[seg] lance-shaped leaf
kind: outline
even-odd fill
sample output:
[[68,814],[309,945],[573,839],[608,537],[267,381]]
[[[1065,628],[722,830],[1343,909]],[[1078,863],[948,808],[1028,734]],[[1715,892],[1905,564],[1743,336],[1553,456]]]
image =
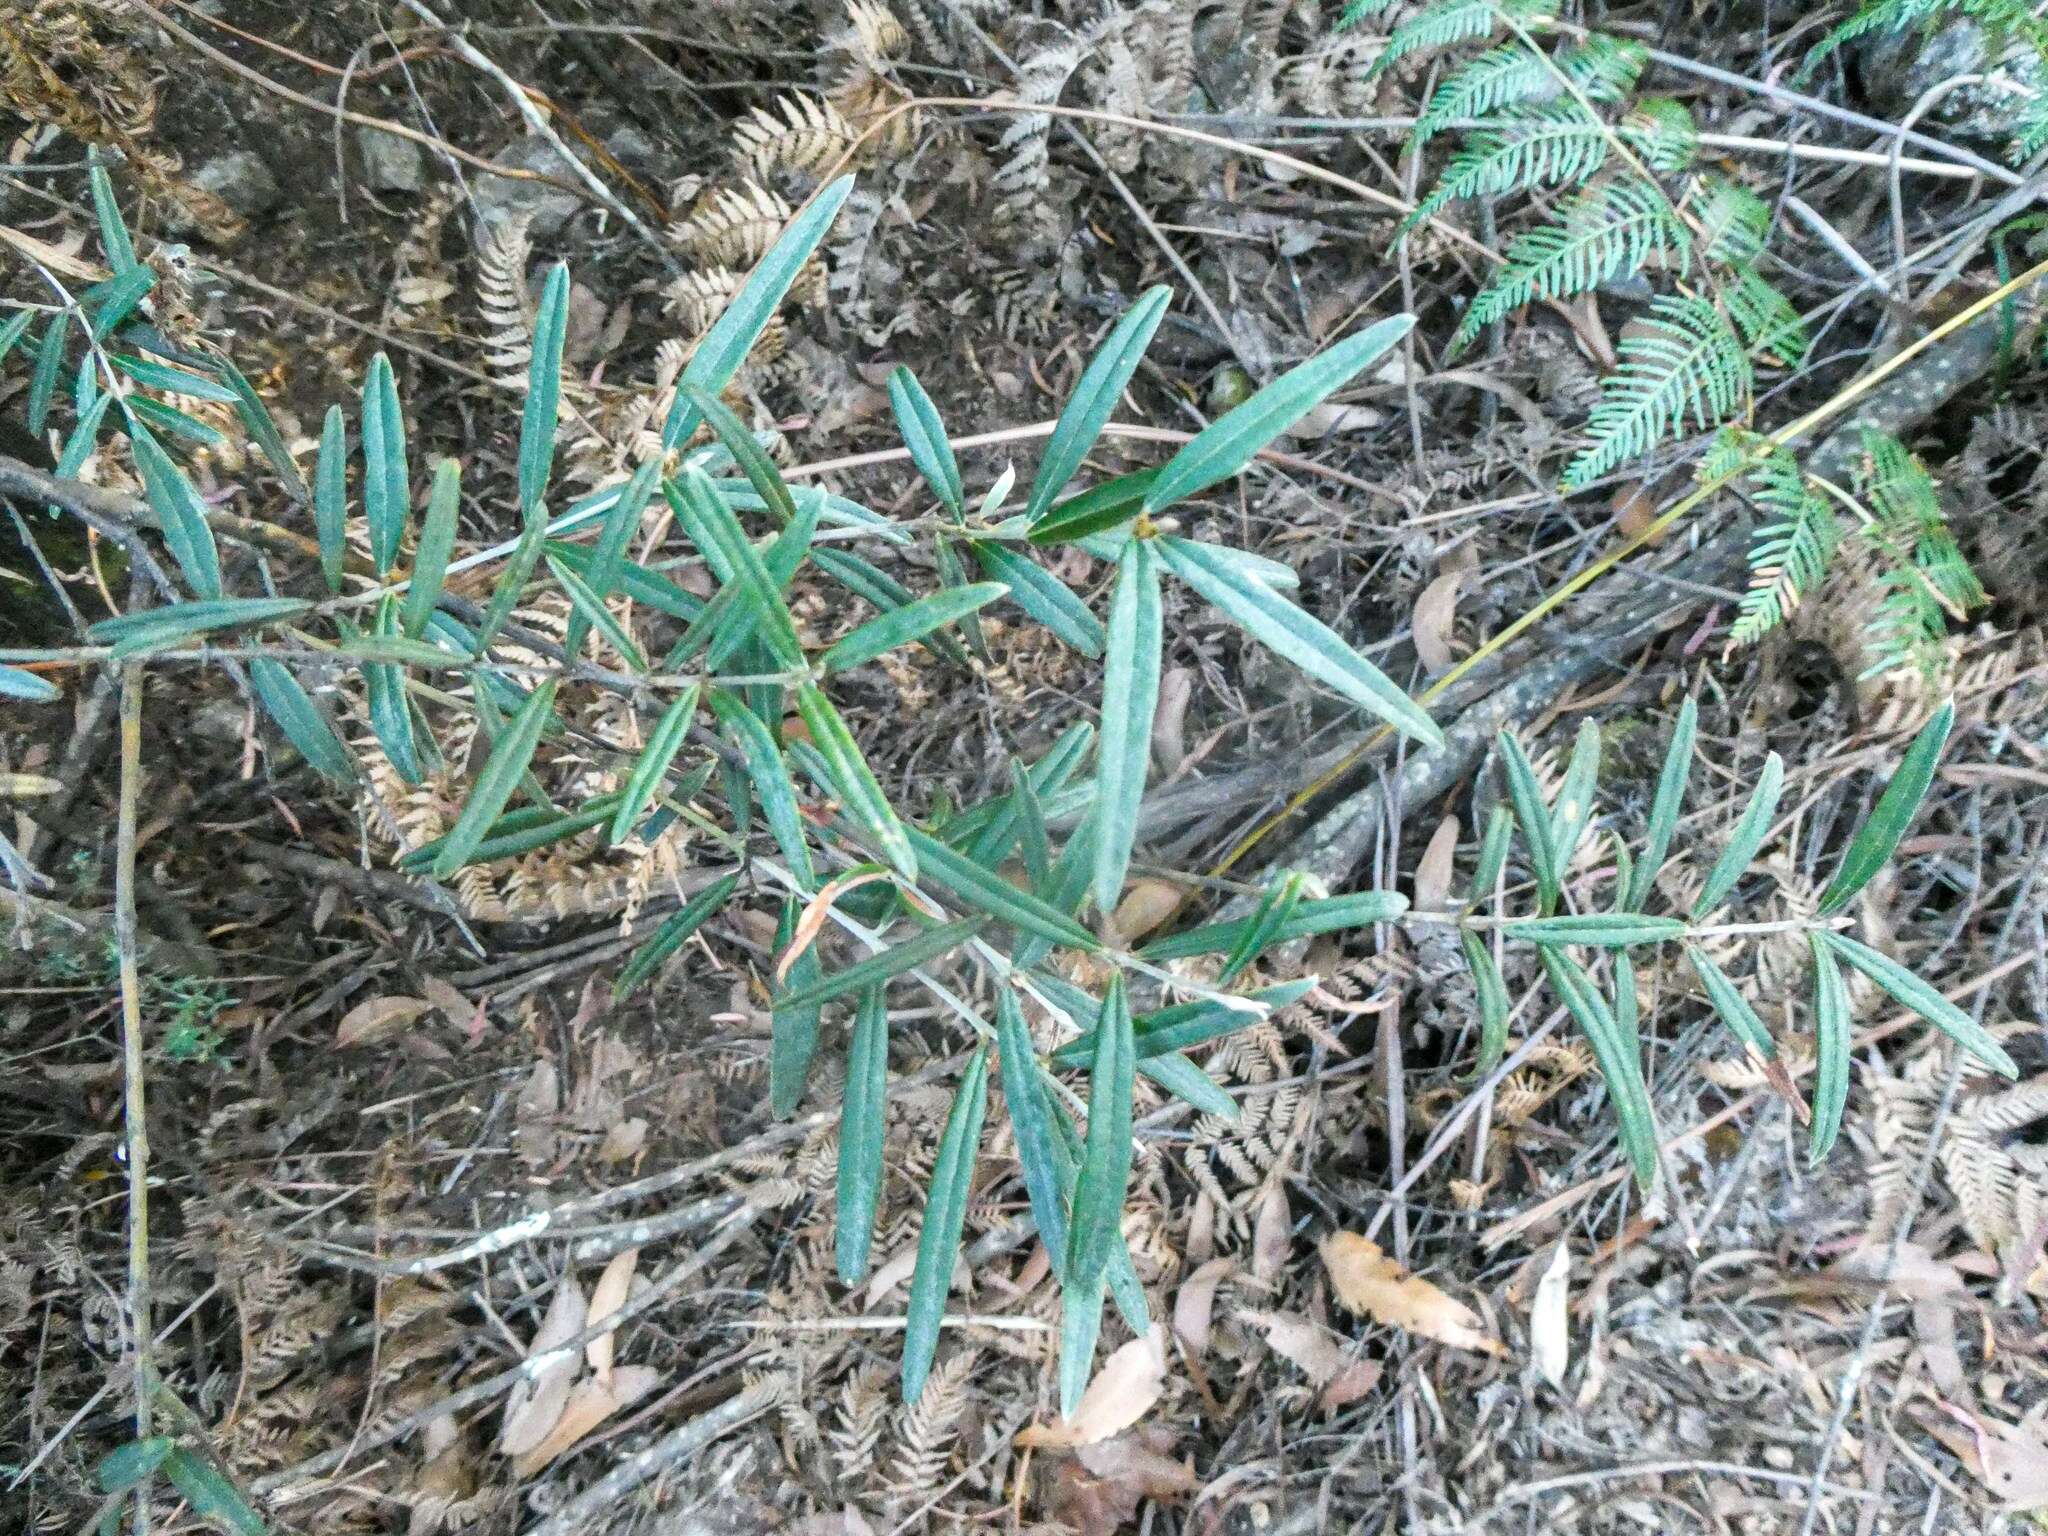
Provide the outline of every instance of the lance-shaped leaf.
[[733,411],[712,393],[690,389],[689,398],[744,476],[748,484],[778,524],[787,524],[796,513],[792,494],[778,469],[755,435]]
[[835,1212],[835,1257],[837,1274],[842,1284],[851,1287],[867,1275],[882,1178],[886,1115],[888,1023],[884,988],[874,987],[861,995],[850,1041],[840,1123]]
[[1683,703],[1660,774],[1649,817],[1644,847],[1625,888],[1624,908],[1639,911],[1646,902],[1665,859],[1675,831],[1684,798],[1697,729],[1697,703],[1690,695]]
[[957,1090],[940,1143],[922,1221],[907,1310],[901,1381],[904,1400],[913,1403],[923,1390],[935,1354],[947,1296],[957,1257],[986,1105],[987,1048],[977,1049]]
[[1070,1418],[1077,1413],[1092,1374],[1092,1366],[1100,1330],[1105,1284],[1104,1277],[1099,1275],[1086,1285],[1066,1281],[1061,1288],[1061,1331],[1059,1351],[1058,1390],[1062,1418]]
[[52,317],[38,345],[25,407],[26,423],[31,434],[40,437],[44,430],[50,405],[53,400],[64,362],[66,336],[69,319],[68,312],[59,312]]
[[537,505],[526,522],[510,556],[500,574],[475,642],[474,653],[479,660],[484,657],[513,610],[546,547],[549,518],[545,505]]
[[1099,910],[1112,912],[1121,894],[1134,840],[1150,757],[1150,740],[1158,693],[1163,632],[1158,571],[1151,540],[1133,540],[1122,555],[1111,608],[1099,738],[1096,804],[1093,821],[1094,863],[1092,886]]
[[416,550],[413,567],[401,614],[401,631],[406,637],[416,639],[423,634],[440,594],[457,535],[460,500],[461,465],[451,457],[438,464]]
[[260,704],[308,764],[333,782],[344,783],[355,779],[355,764],[325,714],[286,666],[270,657],[256,657],[249,662],[250,682]]
[[1720,905],[1746,872],[1770,829],[1782,789],[1784,764],[1776,752],[1769,753],[1750,800],[1722,852],[1711,869],[1691,912],[1696,920]]
[[50,702],[62,696],[60,690],[53,684],[34,673],[10,665],[0,665],[0,696],[31,702]]
[[[935,535],[933,542],[934,563],[943,587],[951,590],[968,586],[967,572],[958,552],[954,539],[942,533]],[[969,649],[985,663],[993,661],[978,616],[972,611],[962,616],[960,627]]]
[[2011,1056],[1971,1016],[1943,997],[1933,986],[1881,952],[1838,933],[1817,930],[1817,936],[1845,962],[1868,977],[1894,1001],[1943,1030],[1963,1048],[2006,1077],[2017,1078],[2017,1068]]
[[[392,663],[378,663],[364,666],[369,721],[373,732],[394,769],[406,783],[416,785],[424,779],[402,668]],[[379,600],[372,632],[381,638],[397,635],[396,600],[388,594]]]
[[179,1444],[164,1460],[161,1470],[190,1506],[191,1513],[202,1521],[213,1522],[238,1536],[269,1536],[266,1523],[225,1473],[201,1452]]
[[1775,1043],[1763,1022],[1735,984],[1706,952],[1696,945],[1686,944],[1685,953],[1716,1012],[1738,1038],[1767,1060],[1776,1056]]
[[1820,916],[1840,911],[1889,860],[1913,820],[1928,789],[1953,724],[1953,701],[1945,701],[1914,739],[1865,823],[1858,831],[1818,906]]
[[[965,850],[974,861],[992,868],[1002,861],[1014,837],[1019,807],[1013,794],[960,812],[949,819],[944,829],[947,839]],[[1026,771],[1034,790],[1042,801],[1060,793],[1078,770],[1094,737],[1093,727],[1084,721],[1067,728],[1043,756]]]
[[1051,846],[1042,803],[1030,774],[1016,757],[1011,759],[1012,798],[1016,805],[1017,843],[1029,885],[1034,890],[1043,885],[1051,871]]
[[1551,844],[1559,869],[1568,869],[1585,827],[1590,819],[1597,783],[1601,749],[1598,725],[1590,719],[1581,724],[1557,797],[1551,808]]
[[[645,674],[649,670],[646,658],[622,623],[579,575],[556,557],[547,555],[548,567],[572,604],[573,618],[596,630],[633,671]],[[572,630],[572,638],[580,644],[583,634]]]
[[91,315],[91,333],[94,341],[102,341],[133,313],[143,298],[155,285],[156,275],[152,268],[138,264],[93,287],[79,296],[81,307]]
[[1442,732],[1419,705],[1329,628],[1233,562],[1219,557],[1212,546],[1172,537],[1156,540],[1165,565],[1254,639],[1399,732],[1429,746],[1442,746]]
[[405,430],[392,365],[381,351],[373,359],[363,385],[361,397],[361,424],[364,470],[362,494],[373,562],[379,577],[389,573],[401,545],[409,513],[409,477]]
[[[861,557],[830,546],[817,546],[811,550],[811,560],[836,581],[886,615],[915,601],[912,592],[892,576]],[[943,633],[930,635],[924,642],[934,653],[949,661],[964,665],[967,659],[957,642]]]
[[1004,986],[998,991],[997,1034],[1003,1088],[1021,1170],[1037,1229],[1055,1266],[1063,1265],[1068,1249],[1067,1211],[1061,1183],[1059,1137],[1052,1121],[1047,1089],[1014,988]]
[[1099,1285],[1119,1238],[1132,1158],[1132,1099],[1135,1065],[1134,1028],[1122,975],[1115,973],[1105,991],[1091,1070],[1088,1127],[1074,1196],[1065,1283],[1085,1289]]
[[1413,317],[1404,315],[1383,320],[1276,378],[1183,445],[1161,471],[1145,501],[1146,512],[1156,513],[1237,473],[1281,433],[1402,340],[1414,325]]
[[[707,610],[705,601],[679,586],[664,575],[630,560],[620,560],[610,588],[636,603],[687,623],[694,621]],[[589,547],[561,540],[549,540],[545,551],[583,578],[596,591],[590,572],[595,553]]]
[[[695,346],[679,382],[716,396],[729,383],[828,230],[855,182],[848,174],[821,188],[760,260],[739,291]],[[687,440],[700,418],[686,391],[680,390],[662,432],[663,451],[673,451]]]
[[0,361],[4,361],[26,333],[37,311],[24,308],[0,325]]
[[694,720],[701,693],[700,685],[693,682],[673,701],[651,731],[626,785],[608,833],[608,842],[615,848],[630,836],[641,812],[657,793]]
[[1147,290],[1111,330],[1083,372],[1056,423],[1030,491],[1024,516],[1035,523],[1053,504],[1054,498],[1078,472],[1143,358],[1173,298],[1171,287],[1160,285]]
[[1588,1039],[1616,1110],[1620,1137],[1640,1187],[1647,1191],[1654,1182],[1657,1164],[1657,1136],[1654,1116],[1642,1071],[1639,1043],[1633,1030],[1624,1031],[1590,977],[1565,951],[1544,945],[1537,951],[1555,990]]
[[[1258,1012],[1207,999],[1172,1005],[1134,1019],[1134,1050],[1138,1061],[1203,1044],[1244,1028],[1301,999],[1317,984],[1318,978],[1309,976],[1249,993],[1247,1000],[1263,1006]],[[1051,1058],[1059,1066],[1086,1067],[1092,1060],[1098,1033],[1093,1027],[1084,1034],[1061,1044]]]
[[1468,908],[1478,908],[1492,898],[1508,855],[1514,820],[1513,814],[1507,806],[1496,803],[1490,811],[1486,828],[1482,838],[1467,903]]
[[148,423],[160,430],[206,447],[218,448],[224,446],[227,440],[216,428],[185,413],[137,393],[131,393],[123,403],[130,415]]
[[1093,934],[1076,920],[914,827],[906,829],[920,875],[952,892],[969,906],[1024,933],[1031,933],[1058,945],[1094,952],[1102,948]]
[[246,431],[283,482],[290,499],[302,504],[308,500],[308,489],[296,462],[267,406],[253,385],[231,360],[221,356],[210,363],[227,382],[238,414]]
[[223,404],[237,404],[237,396],[231,388],[210,378],[154,359],[125,354],[113,354],[109,359],[118,371],[145,387]]
[[1124,526],[1136,520],[1160,471],[1151,468],[1115,477],[1054,505],[1029,528],[1028,540],[1039,547],[1077,541],[1098,558],[1115,559],[1121,553]]
[[[581,576],[595,599],[607,599],[619,584],[625,563],[627,545],[640,526],[641,519],[659,477],[660,460],[650,458],[637,468],[606,515],[596,546],[586,562],[574,563],[561,559],[557,549],[569,546],[551,546],[548,552],[551,560],[559,560]],[[580,614],[572,617],[563,649],[573,656],[579,652],[590,622]]]
[[304,600],[289,598],[253,598],[249,599],[216,599],[176,604],[161,608],[143,610],[95,623],[88,629],[88,638],[113,647],[116,659],[160,647],[192,635],[230,628],[244,628],[295,616],[308,610],[311,605]]
[[777,1001],[777,1006],[806,1007],[821,1005],[838,997],[880,983],[944,956],[978,932],[988,919],[977,915],[938,925],[815,982],[795,987]]
[[348,445],[344,413],[338,404],[328,408],[316,461],[313,507],[322,573],[330,590],[338,592],[342,589],[346,552],[346,464]]
[[1834,952],[1817,931],[1808,933],[1814,968],[1815,990],[1813,1006],[1816,1053],[1816,1071],[1809,1145],[1810,1162],[1817,1166],[1832,1148],[1838,1134],[1846,1104],[1851,1051],[1849,998]]
[[735,693],[715,689],[709,698],[714,712],[745,758],[748,779],[779,850],[799,882],[807,889],[816,883],[798,793],[781,750],[767,724],[756,716]]
[[1069,588],[1026,556],[994,541],[970,540],[967,546],[986,574],[1009,587],[1009,596],[1029,617],[1074,650],[1093,659],[1102,655],[1106,637],[1102,623]]
[[195,591],[203,598],[219,599],[223,592],[217,547],[201,500],[188,478],[141,422],[130,417],[129,432],[134,459],[143,479],[146,498],[158,519],[163,539]]
[[867,662],[950,624],[1009,593],[1008,587],[988,581],[937,592],[863,623],[825,651],[820,662],[826,672],[842,671]]
[[1288,871],[1270,885],[1248,921],[1243,935],[1231,948],[1217,979],[1218,986],[1228,984],[1259,957],[1279,936],[1302,899],[1308,878],[1299,871]]
[[737,886],[738,875],[725,875],[695,895],[662,922],[650,937],[637,948],[615,983],[612,994],[615,1001],[622,999],[646,980],[712,916],[723,907]]
[[790,668],[803,666],[802,646],[777,584],[764,567],[759,554],[707,476],[693,465],[685,468],[674,505],[686,529],[715,564],[723,564],[762,637],[779,663]]
[[153,1436],[122,1445],[106,1455],[97,1465],[95,1479],[101,1492],[112,1495],[126,1492],[153,1474],[178,1445],[173,1436]]
[[90,151],[89,184],[103,250],[113,271],[118,274],[138,265],[135,249],[118,206],[111,180],[96,150]]
[[[817,1005],[794,1002],[786,995],[774,1001],[771,1012],[770,1111],[779,1119],[792,1115],[801,1099],[818,1041],[821,1008]],[[793,895],[785,895],[781,904],[774,948],[778,955],[792,952],[802,915],[802,903]],[[798,990],[815,985],[823,974],[815,947],[805,947],[788,966],[785,980]]]
[[[1366,891],[1339,896],[1298,901],[1279,928],[1276,939],[1285,941],[1392,920],[1408,911],[1408,898],[1398,892]],[[1205,925],[1147,944],[1141,952],[1148,960],[1161,961],[1186,958],[1207,953],[1228,953],[1242,943],[1253,921],[1249,918]]]
[[1461,927],[1459,933],[1460,943],[1472,975],[1481,1028],[1481,1043],[1474,1076],[1484,1078],[1497,1067],[1505,1052],[1510,1011],[1504,981],[1491,949],[1480,935],[1472,929]]
[[434,878],[445,881],[469,862],[481,841],[500,816],[530,764],[543,731],[550,719],[559,680],[551,676],[534,689],[495,742],[445,843],[433,863]]
[[907,828],[901,823],[836,709],[815,685],[805,683],[797,689],[797,708],[843,809],[874,850],[904,879],[915,880],[919,863]]
[[1236,1101],[1189,1059],[1177,1052],[1167,1051],[1134,1061],[1136,1069],[1168,1092],[1202,1113],[1233,1122],[1240,1116]]
[[518,451],[518,495],[522,519],[529,514],[543,496],[552,469],[560,399],[560,377],[571,290],[570,276],[566,264],[558,262],[550,269],[535,312]]
[[932,490],[957,519],[964,514],[964,494],[959,469],[943,422],[935,405],[908,366],[899,365],[890,373],[887,383],[888,396],[900,432],[912,462]]
[[1530,865],[1537,882],[1540,910],[1547,913],[1554,909],[1560,895],[1562,875],[1552,842],[1550,816],[1534,771],[1512,732],[1502,729],[1496,740],[1510,801],[1527,846]]
[[[605,823],[616,810],[617,794],[600,796],[573,811],[563,812],[550,805],[526,806],[502,816],[477,846],[469,862],[480,865],[526,853],[559,842]],[[444,835],[400,856],[397,866],[406,873],[427,873],[447,843]]]
[[1510,939],[1541,944],[1570,944],[1617,949],[1681,938],[1687,930],[1683,919],[1622,913],[1604,914],[1595,913],[1535,919],[1507,924],[1505,931]]

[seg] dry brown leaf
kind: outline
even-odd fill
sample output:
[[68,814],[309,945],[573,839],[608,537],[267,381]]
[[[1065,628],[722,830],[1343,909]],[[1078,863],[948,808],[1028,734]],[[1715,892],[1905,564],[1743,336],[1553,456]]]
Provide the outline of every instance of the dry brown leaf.
[[1431,912],[1444,910],[1454,872],[1454,861],[1461,825],[1458,816],[1448,815],[1439,823],[1419,859],[1414,877],[1414,911]]
[[628,1365],[613,1370],[608,1383],[591,1376],[575,1385],[551,1430],[542,1441],[515,1461],[514,1472],[521,1479],[530,1477],[575,1446],[609,1418],[649,1394],[659,1383],[659,1374],[652,1367]]
[[887,871],[869,870],[844,876],[827,883],[805,906],[793,928],[790,942],[776,960],[774,978],[778,986],[785,981],[789,970],[813,944],[829,917],[834,904],[840,897],[864,885],[889,878]]
[[1312,1384],[1320,1388],[1334,1381],[1354,1358],[1348,1351],[1345,1340],[1330,1330],[1297,1313],[1249,1309],[1239,1314],[1240,1320],[1260,1330],[1268,1346],[1303,1372]]
[[1048,1426],[1029,1426],[1016,1436],[1017,1445],[1028,1448],[1081,1447],[1105,1440],[1134,1425],[1158,1399],[1164,1390],[1165,1355],[1162,1331],[1154,1326],[1141,1338],[1132,1340],[1114,1351],[1086,1388],[1072,1420]]
[[1967,1469],[2006,1508],[2020,1511],[2048,1507],[2048,1445],[2042,1441],[2038,1428],[2014,1426],[1979,1416],[1951,1402],[1937,1400],[1937,1407],[1964,1427],[1961,1432],[1930,1417],[1921,1419],[1928,1431],[1957,1455]]
[[628,1160],[638,1155],[645,1145],[649,1128],[648,1123],[644,1118],[634,1117],[622,1121],[609,1129],[597,1152],[599,1160],[606,1163],[615,1163]]
[[1569,1364],[1569,1253],[1567,1244],[1561,1240],[1536,1287],[1531,1306],[1531,1338],[1533,1359],[1537,1371],[1552,1387],[1562,1390],[1564,1376]]
[[1110,920],[1115,932],[1126,943],[1135,944],[1171,919],[1185,898],[1185,890],[1176,884],[1152,877],[1142,877],[1130,883]]
[[1175,1299],[1172,1322],[1174,1335],[1188,1355],[1198,1361],[1206,1354],[1211,1336],[1215,1297],[1220,1284],[1237,1268],[1234,1259],[1224,1257],[1210,1260],[1198,1266],[1180,1286]]
[[536,1063],[516,1099],[514,1136],[521,1158],[529,1164],[539,1165],[553,1162],[558,1145],[555,1118],[561,1107],[560,1077],[552,1061],[542,1059]]
[[405,996],[374,998],[351,1009],[341,1020],[336,1033],[336,1046],[343,1048],[366,1044],[387,1037],[430,1010],[433,1005],[423,999]]
[[528,1361],[551,1355],[535,1372],[515,1383],[508,1398],[497,1449],[504,1454],[519,1457],[544,1442],[565,1409],[579,1364],[579,1355],[562,1347],[584,1329],[588,1312],[585,1294],[573,1278],[565,1275],[557,1286],[549,1307],[528,1349]]
[[[617,1312],[630,1295],[639,1249],[631,1248],[616,1255],[601,1274],[591,1294],[585,1328],[597,1326]],[[616,1343],[616,1330],[591,1338],[585,1346],[586,1360],[591,1370],[601,1382],[611,1377]]]
[[447,1021],[467,1029],[478,1008],[464,993],[441,977],[430,973],[421,973],[420,978],[420,989],[429,1003],[443,1014]]
[[1188,668],[1174,667],[1166,670],[1161,676],[1150,737],[1150,748],[1154,762],[1161,776],[1170,777],[1186,760],[1185,725],[1187,712],[1192,695],[1194,673]]
[[1487,1333],[1478,1314],[1431,1283],[1409,1274],[1375,1244],[1359,1234],[1337,1230],[1324,1239],[1319,1249],[1338,1301],[1351,1311],[1388,1326],[1458,1348],[1499,1356],[1505,1353],[1504,1347]]
[[1286,1263],[1292,1247],[1292,1217],[1285,1187],[1280,1179],[1270,1179],[1261,1194],[1254,1222],[1252,1275],[1255,1279],[1269,1284],[1277,1279]]
[[862,1294],[863,1311],[872,1311],[898,1285],[909,1279],[915,1268],[917,1253],[916,1245],[912,1243],[877,1267],[870,1277]]
[[1171,1431],[1151,1430],[1120,1436],[1076,1450],[1073,1455],[1058,1459],[1047,1501],[1060,1526],[1082,1536],[1111,1536],[1130,1528],[1144,1499],[1179,1499],[1197,1491],[1201,1483],[1187,1464],[1167,1454],[1174,1442]]
[[1416,602],[1411,619],[1412,641],[1418,657],[1431,677],[1440,677],[1457,664],[1451,643],[1459,592],[1468,573],[1464,568],[1442,572],[1423,589]]

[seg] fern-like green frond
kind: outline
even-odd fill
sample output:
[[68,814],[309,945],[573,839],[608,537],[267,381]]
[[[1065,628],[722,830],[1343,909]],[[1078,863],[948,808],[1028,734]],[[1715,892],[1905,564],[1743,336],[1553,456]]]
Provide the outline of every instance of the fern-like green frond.
[[1435,187],[1403,224],[1405,229],[1434,216],[1452,201],[1502,195],[1539,187],[1575,184],[1591,176],[1607,160],[1609,145],[1603,125],[1589,117],[1576,103],[1567,101],[1511,109],[1497,125],[1474,130],[1447,164]]
[[1394,9],[1401,0],[1349,0],[1335,27],[1340,32],[1355,27],[1372,18]]
[[1499,23],[1501,7],[1496,0],[1438,0],[1393,28],[1384,48],[1365,73],[1370,82],[1411,54],[1437,52],[1462,42],[1492,35]]
[[1531,302],[1568,297],[1641,271],[1654,254],[1665,257],[1682,276],[1690,262],[1691,240],[1659,189],[1632,178],[1590,188],[1568,200],[1556,220],[1523,232],[1510,243],[1496,272],[1475,296],[1450,345],[1453,355],[1471,343],[1485,327]]
[[1900,670],[1914,669],[1931,682],[1937,678],[1944,656],[1944,643],[1947,634],[1946,615],[1928,587],[1913,571],[1887,564],[1881,568],[1878,579],[1886,592],[1865,626],[1865,646],[1871,660],[1858,681]]
[[1725,176],[1710,174],[1700,177],[1691,210],[1700,231],[1703,251],[1710,259],[1730,265],[1740,265],[1755,261],[1763,252],[1770,221],[1770,207],[1752,191]]
[[1485,51],[1456,68],[1433,92],[1414,130],[1413,141],[1418,145],[1453,124],[1493,114],[1515,104],[1555,100],[1562,92],[1557,76],[1560,72],[1593,102],[1610,103],[1627,99],[1647,60],[1647,51],[1640,43],[1596,33],[1552,62],[1535,54],[1517,40]]
[[1922,461],[1894,436],[1866,426],[1861,433],[1866,462],[1858,476],[1858,489],[1876,517],[1885,542],[1898,551],[1907,552],[1932,589],[1958,613],[1965,613],[1987,601],[1984,588],[1958,546],[1940,504],[1937,485]]
[[1589,417],[1590,442],[1569,462],[1562,479],[1563,490],[1572,492],[1651,449],[1657,442],[1684,432],[1689,421],[1704,430],[1735,416],[1751,395],[1753,374],[1748,350],[1719,309],[1707,300],[1689,296],[1660,296],[1622,336],[1619,367],[1601,382],[1601,397]]
[[[1832,504],[1808,482],[1790,452],[1781,447],[1748,467],[1740,484],[1767,517],[1754,532],[1748,554],[1751,577],[1730,636],[1731,644],[1750,644],[1778,625],[1820,581],[1838,541],[1838,524]],[[1721,438],[1754,441],[1738,429],[1725,429]]]
[[1652,171],[1673,175],[1690,167],[1698,151],[1697,128],[1689,108],[1672,98],[1644,98],[1633,107],[1616,128],[1620,138]]
[[1725,280],[1721,294],[1751,356],[1776,366],[1794,367],[1803,359],[1811,343],[1804,322],[1789,298],[1751,267],[1738,267]]
[[2048,92],[2037,91],[2022,102],[2014,121],[2014,138],[2009,157],[2014,164],[2023,164],[2048,145]]

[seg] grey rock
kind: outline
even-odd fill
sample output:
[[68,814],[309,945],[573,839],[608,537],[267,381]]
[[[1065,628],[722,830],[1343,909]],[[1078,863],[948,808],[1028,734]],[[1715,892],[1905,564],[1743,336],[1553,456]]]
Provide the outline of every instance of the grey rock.
[[374,191],[418,193],[424,185],[426,167],[424,151],[417,142],[375,129],[359,128],[357,138],[366,183]]
[[658,155],[658,147],[653,139],[635,124],[622,124],[604,140],[606,150],[621,163],[635,169],[650,166]]
[[[547,182],[484,174],[476,178],[473,188],[480,219],[489,220],[526,216],[530,233],[538,239],[557,235],[583,205],[582,197]],[[500,165],[537,172],[574,185],[578,173],[555,148],[544,139],[530,135],[495,158]]]
[[1946,21],[1934,32],[1875,33],[1855,44],[1869,110],[1892,121],[1902,120],[1929,90],[1964,74],[1985,74],[1985,81],[1951,90],[1940,96],[1917,125],[1981,145],[2001,145],[2012,137],[2026,91],[2048,90],[2048,63],[2022,42],[1995,56],[1983,29],[1961,18]]
[[233,150],[207,161],[192,176],[193,184],[219,197],[238,214],[250,217],[266,212],[277,204],[282,194],[277,178],[263,158],[248,150]]

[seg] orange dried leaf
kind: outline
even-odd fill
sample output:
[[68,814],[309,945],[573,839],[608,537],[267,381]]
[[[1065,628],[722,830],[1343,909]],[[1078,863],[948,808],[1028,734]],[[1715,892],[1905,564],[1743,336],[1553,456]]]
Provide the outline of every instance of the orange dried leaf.
[[1319,1249],[1338,1301],[1350,1311],[1391,1327],[1458,1348],[1499,1356],[1505,1348],[1487,1332],[1478,1314],[1428,1281],[1409,1274],[1374,1243],[1359,1234],[1338,1230],[1325,1238]]

